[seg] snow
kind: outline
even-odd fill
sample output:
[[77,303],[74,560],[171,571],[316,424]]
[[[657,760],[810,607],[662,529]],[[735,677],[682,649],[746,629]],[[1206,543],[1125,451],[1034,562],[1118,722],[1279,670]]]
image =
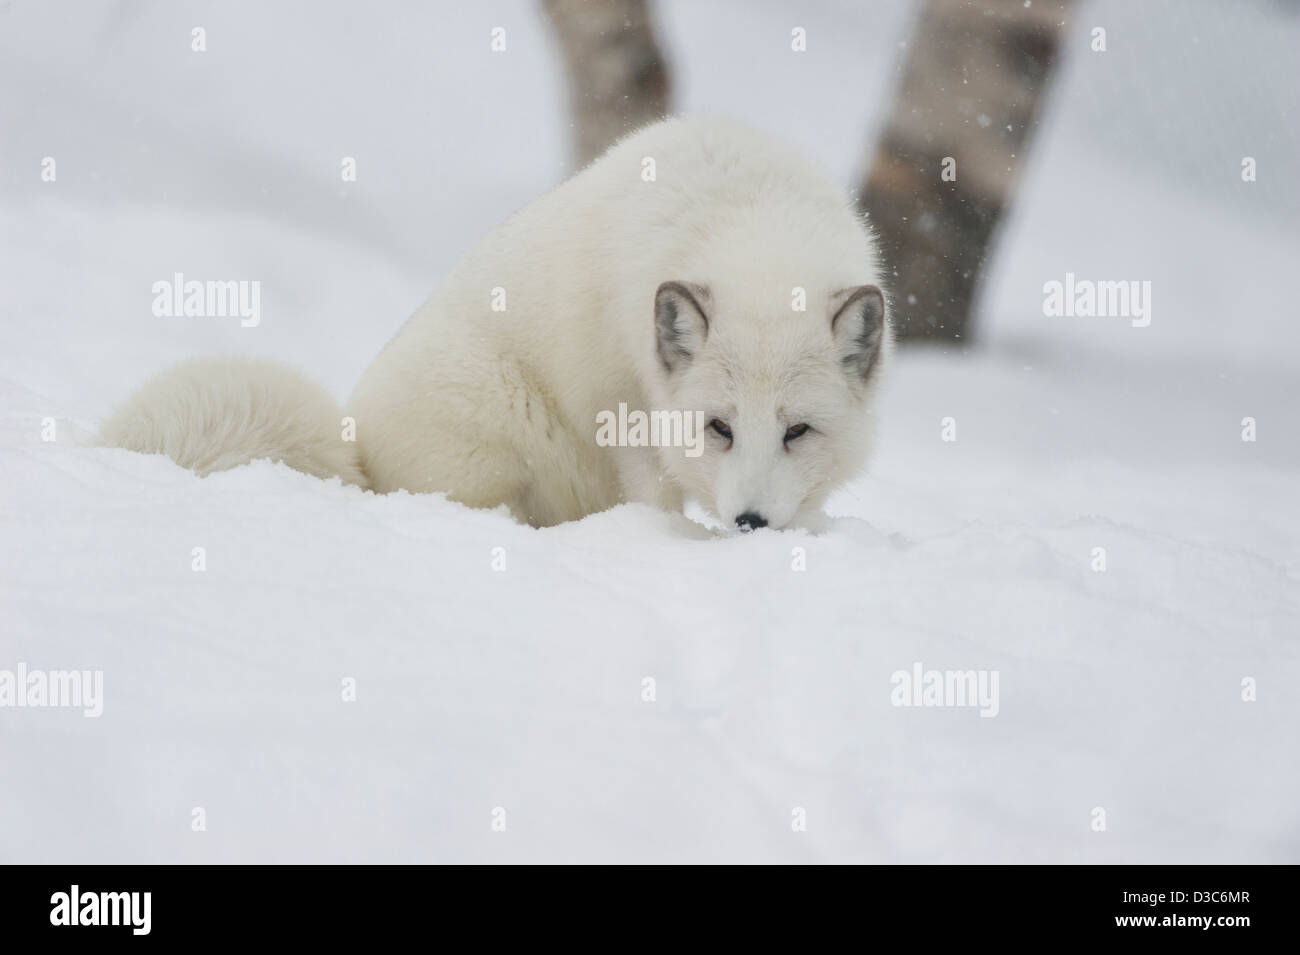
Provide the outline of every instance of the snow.
[[[564,175],[563,92],[533,4],[482,4],[454,14],[415,5],[383,22],[341,4],[138,6],[128,17],[90,3],[73,19],[36,4],[13,4],[0,39],[3,84],[0,199],[0,667],[103,670],[104,715],[57,708],[0,709],[0,860],[9,862],[424,861],[1300,862],[1298,483],[1300,340],[1289,268],[1298,255],[1295,83],[1280,58],[1242,57],[1241,49],[1294,49],[1300,25],[1275,4],[1222,15],[1203,2],[1172,33],[1164,16],[1112,0],[1088,8],[1111,32],[1109,60],[1075,54],[1063,72],[983,296],[978,347],[904,352],[887,389],[873,470],[836,498],[826,533],[771,532],[721,539],[694,522],[631,505],[541,532],[431,496],[376,496],[264,463],[200,479],[162,459],[83,446],[97,419],[142,377],[187,354],[241,351],[288,359],[344,397],[366,363],[471,240]],[[684,107],[734,113],[805,146],[850,186],[888,88],[908,19],[901,3],[810,13],[807,60],[785,60],[791,22],[781,5],[675,4],[662,11]],[[151,283],[174,272],[263,281],[262,322],[157,320],[149,311]],[[1153,281],[1153,322],[1042,316],[1042,284],[1065,276]],[[999,711],[893,706],[891,676],[923,668],[999,671]],[[1227,55],[1181,59],[1170,50],[1217,25],[1233,38]],[[487,30],[506,23],[510,52],[493,59]],[[1260,181],[1240,182],[1239,156],[1260,156]],[[206,24],[210,52],[190,54],[189,29]],[[358,157],[358,183],[336,181],[344,155]],[[58,158],[58,182],[39,182],[40,157]],[[1258,420],[1258,441],[1240,440],[1245,416]],[[43,418],[56,418],[58,441],[42,441]],[[957,441],[940,440],[943,418],[955,418]],[[1257,680],[1258,700],[1242,701],[1242,679]],[[1171,96],[1184,81],[1204,95]]]

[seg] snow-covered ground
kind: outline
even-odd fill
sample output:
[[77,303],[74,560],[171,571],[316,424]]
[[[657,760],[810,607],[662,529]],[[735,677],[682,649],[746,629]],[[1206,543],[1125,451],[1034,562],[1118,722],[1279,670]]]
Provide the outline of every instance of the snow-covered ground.
[[[1300,24],[1282,3],[1087,4],[984,296],[977,349],[906,352],[893,371],[873,471],[834,499],[831,530],[718,539],[693,523],[632,505],[542,532],[428,496],[373,496],[263,462],[201,480],[162,459],[83,447],[81,440],[135,382],[182,356],[234,351],[285,358],[345,396],[363,367],[468,243],[565,175],[563,89],[533,3],[365,6],[307,3],[6,4],[0,20],[0,668],[102,670],[103,716],[53,708],[0,709],[0,861],[1300,861],[1300,439],[1300,324],[1292,272],[1300,250],[1296,50]],[[661,9],[683,108],[736,114],[804,146],[851,186],[887,93],[908,21],[903,4],[833,5],[792,18],[785,3],[673,3]],[[262,281],[262,324],[153,317],[151,284],[176,272]],[[1043,317],[1042,284],[1065,276],[1152,281],[1153,321]],[[893,706],[892,674],[922,667],[999,672],[998,710]],[[1089,53],[1088,29],[1108,26],[1110,51]],[[789,53],[791,26],[809,30],[808,54]],[[508,52],[489,53],[489,29],[506,25]],[[338,181],[342,156],[357,157],[358,182]],[[1258,158],[1258,182],[1240,181],[1241,156]],[[208,53],[190,52],[191,27],[207,28]],[[1258,440],[1241,441],[1242,418],[1257,419]],[[45,156],[57,160],[57,181],[40,181]]]

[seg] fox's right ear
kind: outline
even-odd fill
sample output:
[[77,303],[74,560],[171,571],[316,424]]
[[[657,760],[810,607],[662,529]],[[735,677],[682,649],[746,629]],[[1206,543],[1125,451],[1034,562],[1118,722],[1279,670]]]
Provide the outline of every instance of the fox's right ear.
[[688,364],[707,338],[709,328],[708,311],[710,300],[708,288],[690,283],[670,281],[660,285],[656,293],[654,309],[657,353],[664,370],[671,374]]
[[880,289],[872,284],[846,289],[832,296],[832,307],[836,310],[831,323],[832,333],[842,352],[841,363],[863,382],[870,377],[879,357],[885,334],[885,301]]

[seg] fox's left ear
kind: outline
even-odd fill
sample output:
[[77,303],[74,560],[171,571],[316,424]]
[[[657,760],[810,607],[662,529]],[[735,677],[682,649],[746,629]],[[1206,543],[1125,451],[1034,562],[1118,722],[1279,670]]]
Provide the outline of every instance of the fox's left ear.
[[670,281],[660,285],[656,293],[654,309],[657,353],[664,370],[671,374],[688,364],[703,345],[708,336],[710,299],[708,289],[693,283]]
[[850,373],[864,381],[869,378],[878,360],[885,333],[885,302],[881,290],[872,284],[842,290],[832,296],[832,333],[841,353],[841,360]]

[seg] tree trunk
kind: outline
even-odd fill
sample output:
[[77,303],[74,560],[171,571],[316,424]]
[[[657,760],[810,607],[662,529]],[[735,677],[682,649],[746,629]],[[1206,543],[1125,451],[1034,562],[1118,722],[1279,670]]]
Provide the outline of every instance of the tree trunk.
[[545,0],[544,6],[559,43],[566,70],[573,118],[576,160],[579,166],[589,163],[620,137],[668,114],[670,88],[667,68],[657,43],[645,0]]
[[[1012,196],[1034,129],[1046,84],[1058,60],[1058,46],[1066,28],[1072,0],[924,0],[901,72],[901,80],[863,189],[862,205],[881,237],[886,263],[891,267],[895,326],[902,339],[967,340],[974,295],[999,221]],[[947,156],[956,179],[943,175]]]

